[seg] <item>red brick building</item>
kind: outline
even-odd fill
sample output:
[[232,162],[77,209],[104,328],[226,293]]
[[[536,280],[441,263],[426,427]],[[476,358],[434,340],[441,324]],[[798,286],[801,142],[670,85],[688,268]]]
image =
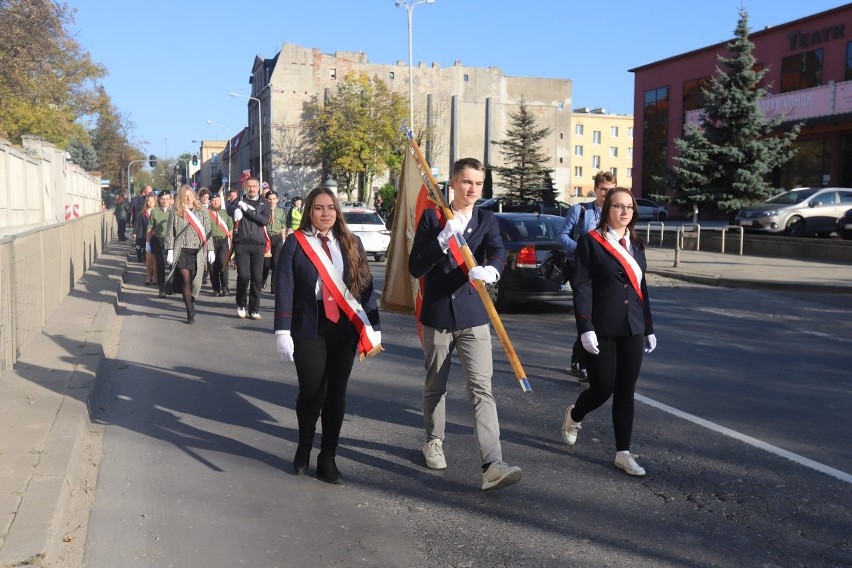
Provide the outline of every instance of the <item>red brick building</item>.
[[[797,155],[773,175],[772,184],[780,188],[803,186],[835,186],[852,187],[852,3],[841,7],[752,33],[749,37],[755,45],[754,54],[758,66],[768,70],[762,84],[769,91],[760,104],[768,115],[785,114],[785,124],[802,121],[804,125],[796,143]],[[654,192],[653,176],[664,174],[676,152],[673,140],[683,135],[685,123],[700,119],[699,96],[701,86],[711,78],[717,66],[717,55],[731,56],[724,42],[629,70],[635,74],[634,115],[634,191],[638,195]]]

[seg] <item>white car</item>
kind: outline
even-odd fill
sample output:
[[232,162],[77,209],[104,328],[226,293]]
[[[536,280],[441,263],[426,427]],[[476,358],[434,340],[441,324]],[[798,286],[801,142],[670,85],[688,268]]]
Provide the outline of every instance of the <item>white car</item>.
[[636,198],[637,210],[637,220],[642,220],[665,221],[668,215],[666,209],[653,201],[643,198]]
[[367,254],[372,255],[377,262],[385,259],[390,241],[390,233],[381,217],[373,210],[362,207],[343,207],[342,212],[347,226],[354,234],[360,238]]

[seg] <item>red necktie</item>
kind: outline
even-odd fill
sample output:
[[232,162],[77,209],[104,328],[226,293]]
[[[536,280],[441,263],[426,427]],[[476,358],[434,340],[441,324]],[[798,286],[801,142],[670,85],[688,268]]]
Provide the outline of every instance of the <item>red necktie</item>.
[[623,236],[620,240],[619,238],[619,244],[625,249],[627,249],[627,245],[626,240]]
[[[338,305],[333,298],[330,292],[326,287],[323,281],[321,279],[321,291],[326,318],[332,322],[336,323],[339,319],[340,314]],[[332,259],[332,257],[328,243],[330,238],[322,235],[318,235],[323,249],[330,259]]]

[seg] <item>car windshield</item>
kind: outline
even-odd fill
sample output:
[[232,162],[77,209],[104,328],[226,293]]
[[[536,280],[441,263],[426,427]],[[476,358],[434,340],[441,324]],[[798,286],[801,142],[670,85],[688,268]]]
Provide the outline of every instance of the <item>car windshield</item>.
[[385,225],[381,218],[376,212],[366,211],[344,211],[343,213],[344,219],[347,224],[354,225],[370,224],[381,225]]
[[556,240],[556,236],[562,225],[563,221],[560,217],[541,216],[533,218],[504,218],[503,220],[501,231],[504,240],[513,241],[552,241]]
[[789,205],[801,203],[815,194],[819,189],[808,189],[806,190],[797,190],[789,191],[773,197],[767,200],[766,203],[785,205]]

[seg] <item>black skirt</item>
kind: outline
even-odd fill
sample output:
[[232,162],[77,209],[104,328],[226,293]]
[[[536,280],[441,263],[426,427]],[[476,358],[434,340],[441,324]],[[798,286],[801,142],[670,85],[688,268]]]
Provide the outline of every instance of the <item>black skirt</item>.
[[182,248],[179,257],[177,260],[177,269],[186,269],[192,271],[197,270],[197,255],[200,249]]

